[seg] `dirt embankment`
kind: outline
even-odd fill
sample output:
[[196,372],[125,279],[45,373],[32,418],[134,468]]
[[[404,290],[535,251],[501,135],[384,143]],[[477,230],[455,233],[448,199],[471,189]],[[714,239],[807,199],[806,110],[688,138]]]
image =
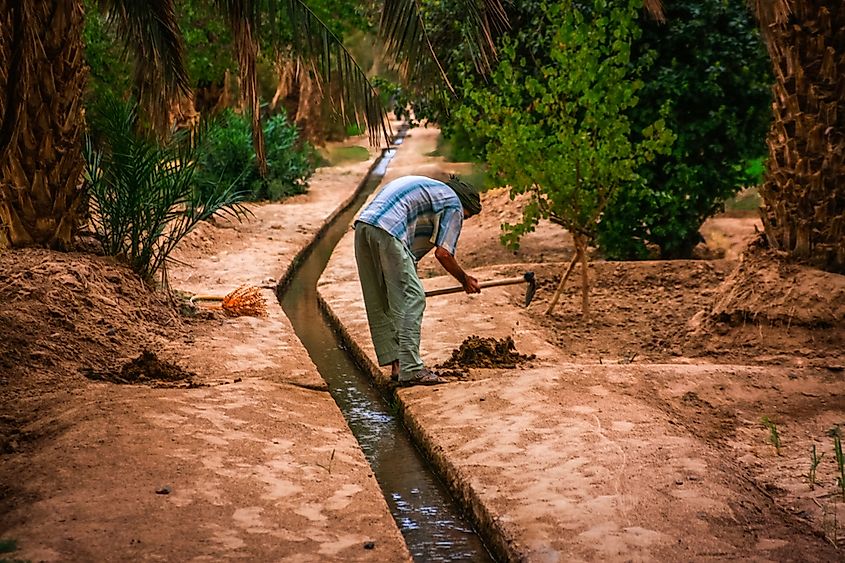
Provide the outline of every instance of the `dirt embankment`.
[[[408,561],[410,556],[360,448],[270,289],[260,289],[268,315],[231,317],[211,310],[197,311],[146,287],[128,268],[104,257],[33,250],[0,252],[0,504],[0,547],[7,549],[15,539],[17,550],[0,557],[44,561],[166,560],[367,560]],[[265,286],[275,282],[332,211],[352,194],[371,163],[361,162],[319,170],[308,193],[277,204],[250,204],[255,217],[246,223],[206,222],[186,239],[169,271],[170,284],[177,291],[224,296],[240,285]]]

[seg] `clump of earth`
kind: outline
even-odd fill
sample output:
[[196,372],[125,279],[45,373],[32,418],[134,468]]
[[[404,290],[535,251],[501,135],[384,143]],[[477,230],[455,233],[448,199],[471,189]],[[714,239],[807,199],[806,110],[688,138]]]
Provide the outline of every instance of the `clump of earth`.
[[194,373],[186,370],[174,363],[160,359],[153,351],[145,350],[137,357],[125,363],[119,370],[112,370],[100,371],[88,369],[82,372],[90,379],[122,384],[151,384],[159,386],[185,386],[192,387],[196,386],[193,381]]
[[445,368],[498,368],[513,369],[519,364],[535,359],[534,355],[525,355],[517,352],[513,338],[509,336],[501,339],[472,335],[463,341],[459,348],[453,350],[450,358],[438,367]]

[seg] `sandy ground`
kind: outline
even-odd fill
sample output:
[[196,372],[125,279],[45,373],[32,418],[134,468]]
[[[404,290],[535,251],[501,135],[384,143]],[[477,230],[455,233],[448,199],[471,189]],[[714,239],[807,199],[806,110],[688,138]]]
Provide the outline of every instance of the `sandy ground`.
[[[845,424],[845,285],[844,278],[742,255],[757,221],[719,217],[703,226],[708,260],[590,264],[592,316],[581,317],[578,284],[571,281],[553,315],[542,314],[573,249],[567,233],[546,222],[527,237],[516,254],[498,245],[499,223],[519,217],[518,205],[497,189],[484,195],[485,212],[467,222],[457,257],[482,280],[534,271],[540,283],[532,307],[522,308],[523,287],[487,289],[479,296],[452,295],[430,298],[424,324],[423,357],[430,366],[441,363],[470,336],[513,337],[519,352],[537,357],[515,369],[467,369],[464,378],[443,386],[398,391],[406,422],[503,558],[536,561],[839,561],[843,555],[831,545],[845,542],[845,503],[840,496],[830,431]],[[181,314],[177,306],[143,287],[125,267],[92,255],[20,251],[0,254],[0,537],[18,542],[12,557],[36,561],[409,560],[408,552],[363,455],[270,290],[265,290],[268,318],[228,318],[219,313]],[[242,225],[220,222],[201,226],[181,249],[169,276],[176,290],[222,295],[243,284],[272,286],[327,218],[355,189],[368,164],[319,170],[308,193],[279,204],[252,206],[256,218]],[[372,359],[351,247],[346,236],[321,280],[319,291],[357,347]],[[146,349],[194,374],[172,385],[119,385],[86,379],[83,374],[116,373]],[[407,173],[465,172],[467,166],[432,157],[437,130],[414,129],[391,164],[386,180]],[[453,285],[431,257],[419,266],[428,287]],[[822,455],[812,484],[807,476],[813,445]],[[778,430],[777,449],[763,416]]]
[[[455,295],[429,298],[423,326],[422,356],[430,367],[445,362],[469,335],[515,339],[517,351],[537,358],[518,369],[469,369],[466,378],[446,385],[397,391],[407,422],[456,491],[472,507],[479,526],[494,538],[494,548],[504,559],[540,561],[618,561],[675,560],[836,561],[843,557],[831,544],[842,539],[842,501],[838,500],[832,442],[824,432],[845,421],[842,373],[842,324],[817,330],[815,345],[801,331],[781,339],[758,337],[737,346],[743,328],[726,326],[711,335],[687,322],[707,306],[736,265],[736,260],[592,264],[592,318],[581,319],[579,287],[571,284],[554,316],[542,315],[572,248],[563,230],[546,223],[526,238],[519,253],[508,253],[496,245],[497,225],[515,212],[501,191],[484,194],[485,212],[466,223],[457,256],[480,279],[491,279],[534,270],[542,282],[530,309],[521,308],[524,287],[487,289],[478,296]],[[317,288],[325,302],[356,346],[373,359],[355,268],[351,234],[342,240]],[[393,175],[453,166],[430,158],[437,132],[415,129],[391,166]],[[706,226],[715,253],[735,257],[753,234],[754,219]],[[805,481],[811,444],[826,452],[813,488]],[[828,280],[824,301],[842,315],[842,279]],[[781,432],[781,450],[776,453],[760,420],[768,414]],[[419,269],[428,278],[445,273],[428,256]],[[456,284],[448,276],[424,280],[428,289]],[[384,383],[384,374],[371,361],[370,370]],[[753,331],[777,332],[762,324]]]
[[[201,319],[182,319],[162,302],[105,259],[73,255],[57,267],[54,254],[5,254],[4,282],[11,302],[0,314],[9,346],[3,348],[4,371],[0,386],[5,411],[0,469],[0,539],[17,541],[14,558],[36,561],[328,561],[405,561],[411,559],[363,453],[270,290],[264,291],[270,314],[263,318],[200,314]],[[253,205],[254,219],[241,225],[222,223],[204,225],[187,240],[176,257],[182,265],[170,268],[170,282],[175,289],[195,293],[223,295],[242,284],[263,285],[275,283],[329,215],[352,194],[369,167],[368,162],[317,171],[310,193],[278,204]],[[188,389],[90,382],[77,370],[81,365],[108,372],[136,355],[145,348],[194,372]],[[31,325],[56,316],[65,325],[38,329]],[[44,312],[24,305],[30,297],[50,305]],[[29,327],[31,334],[11,343],[17,327]],[[131,308],[130,300],[152,300],[144,307]],[[25,283],[40,267],[48,274]]]

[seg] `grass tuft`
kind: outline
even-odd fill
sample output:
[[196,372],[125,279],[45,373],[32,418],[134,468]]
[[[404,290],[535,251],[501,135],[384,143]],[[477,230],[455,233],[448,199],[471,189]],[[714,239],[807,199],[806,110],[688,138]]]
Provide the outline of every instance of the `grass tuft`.
[[761,423],[769,430],[769,440],[771,444],[775,447],[776,453],[779,457],[781,454],[781,443],[780,439],[779,432],[775,423],[770,420],[766,415],[761,419]]

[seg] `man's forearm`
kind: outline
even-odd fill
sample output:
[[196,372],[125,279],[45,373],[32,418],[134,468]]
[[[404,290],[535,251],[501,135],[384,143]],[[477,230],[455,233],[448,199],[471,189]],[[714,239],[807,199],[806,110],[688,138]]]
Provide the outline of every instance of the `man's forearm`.
[[467,276],[466,274],[455,258],[450,254],[444,251],[445,252],[436,252],[435,256],[446,271],[456,279],[460,284],[465,285]]
[[438,246],[435,251],[435,256],[447,272],[460,282],[467,294],[480,293],[480,287],[477,279],[472,276],[465,273],[452,254]]

